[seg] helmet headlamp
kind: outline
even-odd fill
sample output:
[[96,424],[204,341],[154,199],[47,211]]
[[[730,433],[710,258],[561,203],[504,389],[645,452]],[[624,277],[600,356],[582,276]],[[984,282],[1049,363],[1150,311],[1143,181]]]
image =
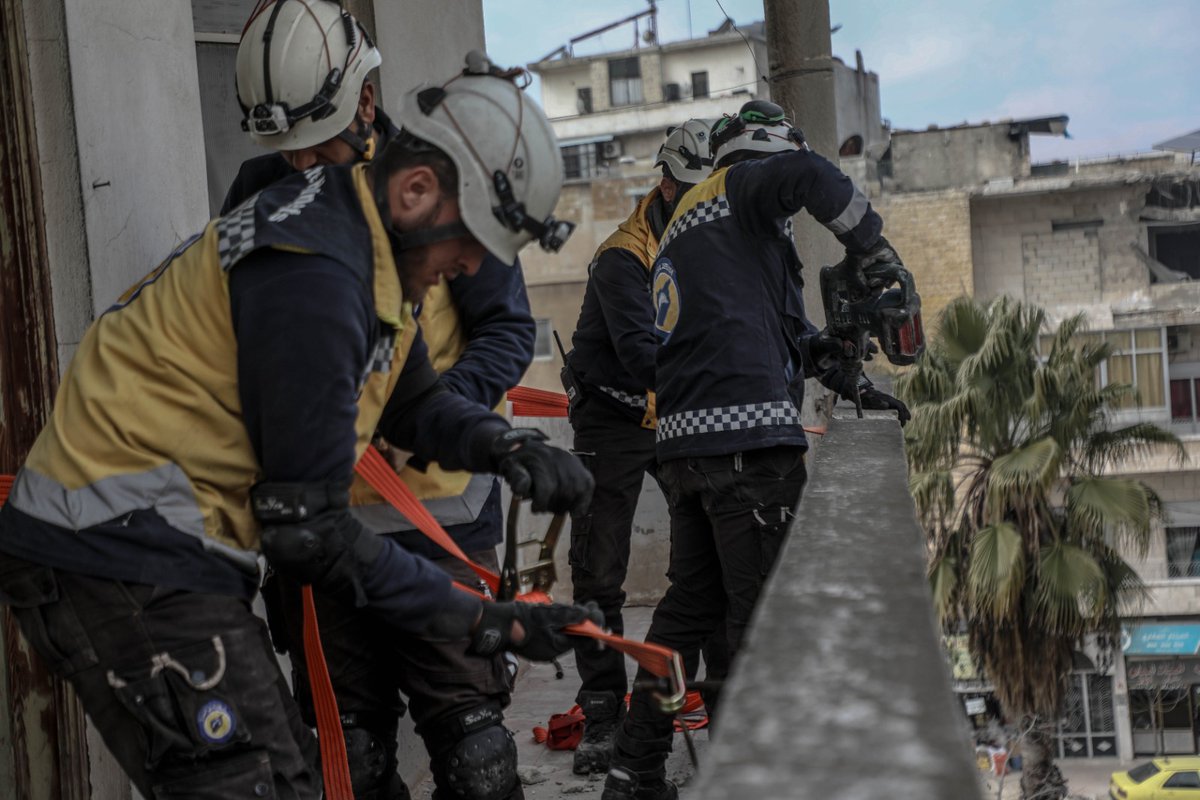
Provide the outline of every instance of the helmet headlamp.
[[[355,47],[354,19],[342,9],[340,17],[347,44],[344,63],[340,66],[332,66],[321,87],[311,100],[293,109],[285,102],[271,102],[273,96],[270,71],[270,49],[265,50],[263,62],[263,77],[265,93],[268,101],[249,108],[242,104],[245,116],[241,123],[241,130],[263,136],[271,136],[286,133],[297,123],[306,119],[317,121],[327,118],[336,112],[338,107],[334,102],[346,73],[359,49]],[[269,43],[273,37],[275,23],[285,0],[276,0],[262,37],[264,43]],[[365,45],[369,48],[374,48],[364,29],[362,33]]]
[[569,221],[556,219],[552,214],[540,222],[527,214],[524,203],[516,200],[509,179],[504,172],[498,170],[493,173],[493,186],[500,203],[492,208],[495,216],[505,227],[514,232],[527,232],[535,238],[543,249],[549,252],[558,252],[573,232],[575,224]]

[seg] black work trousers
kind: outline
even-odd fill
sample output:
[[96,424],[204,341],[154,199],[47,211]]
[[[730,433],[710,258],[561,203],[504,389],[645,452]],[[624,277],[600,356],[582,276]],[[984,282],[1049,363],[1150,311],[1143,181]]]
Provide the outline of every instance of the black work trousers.
[[[656,478],[655,431],[648,429],[610,409],[600,399],[589,399],[571,419],[575,434],[573,451],[594,477],[595,486],[591,503],[586,512],[572,516],[569,557],[575,603],[596,602],[604,614],[606,627],[622,636],[624,632],[622,610],[627,595],[623,589],[629,562],[633,521],[645,474]],[[580,692],[611,692],[623,702],[628,683],[624,654],[610,648],[598,649],[589,641],[578,638],[575,648],[576,663],[582,680]]]
[[[502,656],[484,657],[467,652],[468,641],[434,642],[401,632],[368,611],[328,597],[314,590],[314,601],[326,663],[344,728],[363,728],[376,738],[386,759],[383,766],[351,765],[354,776],[381,771],[380,781],[395,772],[398,723],[407,706],[431,756],[435,781],[448,797],[456,796],[442,784],[438,756],[459,739],[457,717],[486,705],[498,710],[509,704],[511,686]],[[272,632],[278,646],[290,652],[297,700],[307,723],[315,725],[315,714],[303,649],[303,615],[299,585],[273,574],[264,590]],[[474,573],[457,559],[448,556],[433,561],[460,583],[474,587],[479,582]],[[468,554],[473,561],[496,572],[499,565],[493,548]]]
[[[668,590],[656,608],[646,640],[678,650],[687,662],[694,663],[699,648],[725,623],[730,658],[735,657],[761,591],[785,541],[806,479],[803,448],[790,446],[749,451],[723,456],[671,460],[660,464],[659,475],[668,495],[672,539]],[[613,763],[640,771],[660,771],[672,744],[673,720],[658,710],[649,689],[634,689],[628,714],[617,737]],[[640,668],[634,685],[653,685],[654,676]],[[706,702],[712,707],[715,699],[706,695]]]
[[24,635],[53,673],[71,683],[85,710],[114,756],[143,796],[211,800],[239,797],[308,800],[321,797],[316,739],[302,721],[271,649],[266,629],[245,600],[96,578],[50,568],[0,554],[0,603],[10,605]]

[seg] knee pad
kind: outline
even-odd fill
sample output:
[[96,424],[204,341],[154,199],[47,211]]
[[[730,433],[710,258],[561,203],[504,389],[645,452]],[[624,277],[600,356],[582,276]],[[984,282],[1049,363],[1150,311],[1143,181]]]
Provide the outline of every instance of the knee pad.
[[352,714],[343,718],[343,731],[352,786],[355,797],[364,800],[410,800],[407,787],[396,771],[395,741],[358,725]]
[[483,706],[458,715],[439,727],[439,746],[432,762],[432,769],[437,785],[436,799],[441,800],[512,800],[523,797],[517,770],[517,748],[511,733],[502,724],[503,718],[497,707]]

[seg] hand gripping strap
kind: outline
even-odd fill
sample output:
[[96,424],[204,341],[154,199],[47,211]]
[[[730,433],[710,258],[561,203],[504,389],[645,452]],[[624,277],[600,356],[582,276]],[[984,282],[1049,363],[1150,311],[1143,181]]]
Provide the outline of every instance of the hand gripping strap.
[[[429,538],[468,566],[487,583],[494,593],[499,589],[500,577],[469,559],[375,449],[369,446],[356,466],[356,471],[383,497],[387,500]],[[659,677],[677,680],[680,676],[680,656],[674,651],[656,644],[633,642],[606,632],[594,623],[586,621],[564,628],[567,633],[594,639],[634,658],[637,663]],[[551,602],[550,597],[542,592],[531,592],[517,597],[520,602],[545,603]],[[471,589],[455,584],[456,588],[478,595]]]

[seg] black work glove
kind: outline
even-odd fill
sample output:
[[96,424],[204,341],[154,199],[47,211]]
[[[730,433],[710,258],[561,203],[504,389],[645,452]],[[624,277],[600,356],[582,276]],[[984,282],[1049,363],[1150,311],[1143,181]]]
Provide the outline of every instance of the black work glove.
[[872,265],[879,263],[886,263],[903,264],[898,254],[885,237],[880,236],[875,245],[869,250],[863,253],[846,253],[846,261],[852,269],[852,274],[858,285],[858,290],[865,294],[878,287],[878,280],[874,286],[867,279],[864,270]]
[[853,400],[856,392],[861,371],[848,369],[852,363],[843,358],[844,346],[842,339],[831,335],[825,330],[804,340],[808,355],[815,368],[813,376],[824,386],[844,399]]
[[357,607],[366,606],[367,598],[360,579],[361,573],[375,562],[384,545],[380,538],[368,531],[345,509],[323,512],[307,521],[268,527],[263,530],[261,536],[262,551],[269,564],[282,575],[303,584],[311,584],[325,594],[337,597]]
[[555,513],[584,513],[590,503],[594,482],[592,476],[576,457],[564,450],[546,445],[546,435],[538,430],[519,428],[507,431],[496,438],[491,445],[491,455],[497,473],[505,479],[516,496],[532,498],[532,509],[536,512],[549,511]]
[[860,394],[862,408],[873,410],[893,410],[897,411],[900,424],[902,428],[912,417],[907,405],[895,397],[868,385]]
[[[574,647],[569,635],[561,630],[567,626],[589,620],[599,625],[603,625],[603,614],[596,603],[590,601],[586,605],[538,604],[515,602],[484,602],[480,619],[471,635],[470,650],[485,657],[507,649],[532,661],[549,661]],[[524,629],[524,637],[518,642],[512,641],[513,623],[519,621]]]

